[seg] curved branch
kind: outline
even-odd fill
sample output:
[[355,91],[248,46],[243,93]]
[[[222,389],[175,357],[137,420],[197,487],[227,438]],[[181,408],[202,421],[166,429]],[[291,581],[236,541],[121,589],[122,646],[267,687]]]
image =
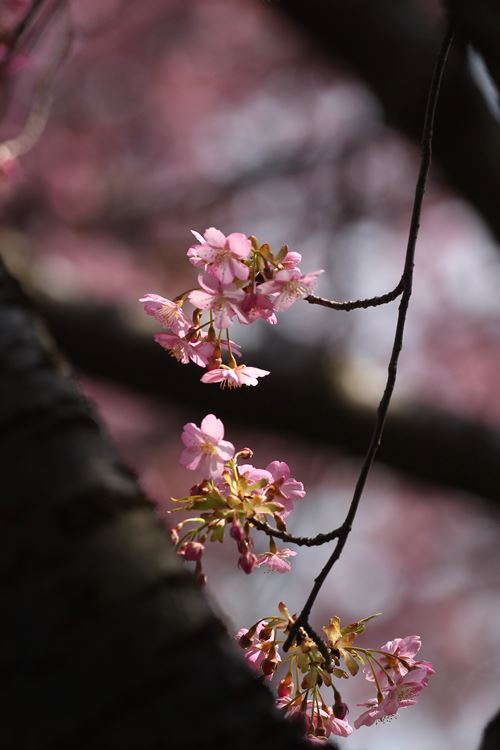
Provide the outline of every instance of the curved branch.
[[249,519],[254,527],[260,530],[270,537],[279,539],[286,542],[292,543],[298,546],[305,546],[307,547],[320,546],[339,537],[342,531],[342,528],[335,529],[327,533],[321,533],[313,537],[307,537],[295,536],[287,532],[276,529],[271,527],[267,524],[256,519]]
[[330,300],[313,295],[309,295],[304,299],[311,304],[315,304],[339,311],[350,311],[356,309],[365,309],[380,306],[391,302],[398,298],[402,293],[404,288],[404,281],[402,277],[397,286],[391,291],[382,295],[370,298],[348,301],[340,301]]
[[314,603],[329,573],[341,555],[354,522],[369,472],[379,448],[386,419],[396,380],[398,363],[402,347],[406,320],[412,288],[415,251],[419,228],[421,211],[432,154],[432,141],[435,115],[443,75],[454,34],[454,24],[450,24],[440,48],[429,92],[422,137],[422,155],[410,225],[404,268],[402,277],[404,285],[398,316],[392,351],[389,363],[386,385],[378,408],[377,415],[369,446],[359,474],[350,506],[333,552],[315,580],[308,598],[299,616],[292,626],[283,647],[285,651],[291,647],[299,629],[307,622]]

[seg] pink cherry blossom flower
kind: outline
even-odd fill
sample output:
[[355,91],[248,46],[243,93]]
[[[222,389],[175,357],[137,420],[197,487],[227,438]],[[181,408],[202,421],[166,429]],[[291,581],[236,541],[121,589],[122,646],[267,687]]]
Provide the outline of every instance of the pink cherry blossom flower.
[[214,277],[223,284],[229,284],[236,278],[242,281],[247,281],[249,274],[249,267],[243,262],[251,253],[251,243],[244,233],[232,233],[226,237],[221,231],[212,227],[206,230],[203,239],[198,233],[194,233],[201,244],[191,247],[187,254],[193,265],[200,267],[203,263]]
[[246,385],[250,385],[254,386],[258,384],[257,378],[271,374],[267,371],[253,367],[248,367],[243,364],[235,367],[230,367],[223,365],[219,368],[214,369],[206,373],[202,376],[201,381],[205,383],[221,383],[221,387],[236,388]]
[[272,483],[273,478],[270,472],[265,469],[258,469],[249,464],[244,464],[238,467],[238,471],[240,475],[245,477],[249,483],[257,483],[264,479],[269,483]]
[[[265,619],[258,624],[252,639],[251,645],[245,649],[244,656],[250,666],[260,671],[262,664],[268,657],[270,644],[270,640],[260,640],[261,631],[269,625]],[[241,628],[234,638],[238,641],[249,632],[247,628]],[[282,660],[277,651],[274,658],[278,664]]]
[[304,709],[303,703],[296,703],[285,697],[276,699],[276,704],[278,708],[285,708],[289,706],[285,715],[287,719],[297,719],[301,716],[305,718],[304,725],[309,732],[307,736],[309,741],[323,744],[332,733],[337,736],[346,737],[352,734],[353,730],[346,719],[339,719],[335,717],[331,709],[325,706],[319,708],[319,715],[325,734],[321,736],[315,736],[312,732],[316,732],[320,723],[318,719],[318,708],[313,700],[308,700]]
[[265,469],[271,474],[275,488],[276,488],[279,501],[285,506],[285,516],[289,514],[293,509],[293,502],[304,497],[306,493],[303,484],[290,477],[290,471],[289,467],[285,462],[273,461]]
[[295,268],[301,262],[302,258],[301,254],[297,252],[293,251],[289,251],[285,257],[281,264],[283,268],[288,269]]
[[260,294],[257,292],[247,292],[241,304],[241,310],[244,314],[249,324],[255,322],[257,319],[262,318],[271,325],[275,325],[277,321],[272,300],[266,295]]
[[260,292],[264,294],[271,294],[275,293],[278,295],[274,302],[275,311],[286,310],[297,300],[305,297],[313,292],[315,288],[318,276],[323,272],[322,270],[303,275],[298,268],[292,268],[279,271],[275,274],[272,280],[259,285]]
[[180,304],[165,298],[159,295],[148,293],[138,301],[143,302],[144,309],[147,314],[153,317],[166,327],[170,329],[175,333],[179,333],[184,332],[190,328],[191,324],[189,320],[183,312]]
[[193,423],[188,423],[183,426],[182,441],[186,447],[181,454],[180,461],[182,465],[191,470],[202,469],[208,471],[209,477],[217,477],[222,473],[225,462],[231,459],[234,454],[234,447],[232,443],[224,440],[224,426],[221,420],[217,419],[213,414],[209,414],[202,421],[199,428]]
[[[403,675],[416,663],[414,658],[421,647],[421,640],[419,636],[414,635],[403,638],[397,638],[381,646],[380,650],[386,652],[387,655],[381,654],[377,654],[377,660],[387,672],[382,669],[376,671],[377,680],[383,687],[388,681],[387,671],[392,676],[393,672]],[[374,680],[373,672],[369,667],[365,667],[365,678],[370,681]],[[399,660],[404,658],[404,662]]]
[[201,288],[190,292],[188,296],[189,301],[197,308],[202,310],[209,309],[212,311],[216,326],[221,329],[230,327],[232,319],[236,317],[241,323],[246,323],[247,319],[241,310],[240,305],[244,298],[245,294],[242,290],[231,284],[225,285],[215,277],[208,273],[205,273],[198,276],[198,282]]
[[384,697],[380,703],[375,699],[359,705],[365,706],[369,709],[363,713],[354,721],[354,725],[357,729],[362,725],[370,726],[378,721],[382,721],[387,717],[396,714],[400,708],[416,704],[415,698],[428,684],[429,678],[434,672],[433,666],[427,662],[416,663],[418,664],[404,675],[399,675],[394,683],[383,690]]
[[154,339],[158,344],[168,351],[177,360],[183,364],[188,364],[190,360],[201,367],[206,367],[209,361],[207,354],[214,350],[204,348],[204,342],[200,340],[196,340],[192,341],[185,337],[174,333],[161,333],[155,334]]
[[288,548],[281,548],[283,549],[278,549],[274,552],[269,551],[269,552],[258,555],[257,558],[256,567],[259,567],[265,564],[272,570],[276,572],[283,573],[289,572],[291,570],[291,566],[289,562],[287,562],[286,558],[296,556],[297,552]]

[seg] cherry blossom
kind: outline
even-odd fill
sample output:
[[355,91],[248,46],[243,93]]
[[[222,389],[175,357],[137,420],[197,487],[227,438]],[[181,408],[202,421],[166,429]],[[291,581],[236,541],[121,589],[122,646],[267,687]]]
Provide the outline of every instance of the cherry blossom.
[[147,314],[153,317],[166,327],[178,334],[185,331],[190,328],[191,324],[189,320],[183,312],[180,304],[156,294],[148,293],[138,301],[143,303],[144,309]]
[[248,292],[245,296],[241,304],[241,310],[244,314],[248,324],[252,323],[261,318],[273,326],[277,323],[277,319],[273,302],[268,296],[255,292]]
[[259,289],[262,294],[270,294],[277,293],[277,297],[274,301],[274,309],[278,311],[287,309],[297,300],[305,297],[314,291],[317,281],[317,277],[323,272],[322,270],[303,275],[298,268],[292,268],[279,271],[275,274],[273,279],[260,285]]
[[[305,720],[303,723],[307,728],[309,732],[308,737],[309,741],[323,744],[328,738],[332,734],[337,736],[346,737],[352,734],[353,730],[346,719],[340,719],[335,717],[331,709],[325,705],[318,708],[312,700],[308,700],[304,706],[303,702],[290,701],[286,698],[278,698],[276,702],[277,707],[286,709],[286,717],[289,719],[297,719],[303,716]],[[315,734],[321,728],[322,733]]]
[[[385,654],[377,654],[377,660],[384,669],[376,670],[376,676],[379,684],[384,685],[388,682],[388,672],[392,675],[393,670],[398,674],[404,675],[408,670],[416,664],[415,657],[421,647],[421,640],[419,636],[414,635],[403,638],[397,638],[384,644],[380,649]],[[374,676],[372,670],[365,667],[365,675],[367,680],[374,681]]]
[[250,385],[254,386],[258,384],[258,378],[263,377],[270,374],[269,371],[253,367],[248,367],[243,364],[234,367],[230,367],[223,365],[219,368],[213,369],[202,376],[201,381],[205,383],[221,383],[222,387],[226,384],[228,388],[236,388],[246,385]]
[[263,565],[267,565],[272,570],[276,572],[283,573],[289,572],[291,570],[291,566],[289,562],[287,562],[286,558],[296,556],[296,552],[288,548],[280,548],[282,549],[277,549],[273,552],[271,551],[258,555],[257,558],[256,567],[259,567]]
[[293,508],[293,504],[295,500],[303,498],[306,495],[303,484],[290,477],[290,468],[285,462],[277,461],[272,461],[266,468],[272,477],[276,492],[285,508],[285,516],[292,512]]
[[226,236],[219,230],[212,227],[205,231],[203,239],[198,233],[193,233],[201,243],[189,249],[188,256],[193,265],[199,267],[203,264],[218,281],[225,285],[230,283],[236,278],[242,281],[247,281],[249,274],[249,267],[243,262],[251,254],[251,244],[248,238],[242,233],[237,232]]
[[198,276],[198,282],[201,288],[191,291],[188,295],[189,301],[197,308],[203,310],[209,309],[213,315],[216,326],[221,329],[228,328],[235,317],[241,322],[246,323],[248,322],[246,317],[240,308],[240,303],[244,300],[245,293],[232,284],[226,285],[209,273],[205,273]]
[[383,698],[380,702],[374,699],[360,705],[365,706],[369,709],[363,713],[354,721],[354,726],[358,728],[363,725],[369,726],[378,721],[383,721],[386,717],[393,716],[400,708],[410,706],[416,703],[415,697],[428,685],[429,678],[434,672],[433,666],[428,662],[417,662],[416,666],[408,671],[405,675],[399,675],[396,680],[383,691]]
[[[272,640],[261,636],[266,634],[268,627],[267,621],[263,620],[250,630],[243,628],[238,631],[235,638],[242,646],[247,639],[245,637],[249,634],[250,643],[244,646],[245,650],[244,656],[247,662],[254,668],[260,670],[265,660],[269,657],[269,653],[273,644]],[[281,660],[279,653],[275,652],[273,656],[278,664]]]
[[182,441],[186,447],[182,453],[180,459],[181,464],[192,471],[201,468],[206,469],[211,477],[221,474],[225,462],[232,458],[234,454],[234,445],[228,441],[223,440],[224,434],[224,426],[221,420],[217,419],[213,414],[209,414],[202,421],[199,428],[193,423],[188,423],[183,426]]
[[201,367],[206,367],[209,361],[209,356],[214,352],[214,347],[209,344],[207,346],[202,340],[196,340],[192,341],[183,336],[172,333],[165,333],[161,332],[154,335],[154,340],[164,348],[176,359],[183,364],[188,364],[190,360]]

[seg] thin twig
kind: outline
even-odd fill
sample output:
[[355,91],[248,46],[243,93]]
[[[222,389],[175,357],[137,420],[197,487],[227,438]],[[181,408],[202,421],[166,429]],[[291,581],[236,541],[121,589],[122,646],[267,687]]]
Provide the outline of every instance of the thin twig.
[[271,537],[279,539],[283,541],[295,544],[298,546],[305,546],[310,547],[322,545],[339,537],[342,531],[342,527],[333,530],[327,533],[321,533],[313,537],[303,537],[295,536],[284,531],[279,530],[270,526],[266,523],[262,522],[254,518],[249,520],[253,526]]
[[314,304],[337,310],[348,311],[356,309],[366,309],[383,305],[395,300],[402,294],[404,287],[404,281],[402,277],[397,286],[392,290],[386,294],[370,298],[347,301],[341,301],[331,300],[313,295],[306,296],[305,301]]
[[285,651],[291,646],[296,636],[298,629],[307,623],[313,605],[329,573],[342,552],[352,527],[369,472],[379,447],[396,379],[398,362],[402,347],[405,324],[412,287],[415,250],[420,223],[421,210],[432,154],[432,143],[435,114],[444,70],[454,34],[454,22],[447,30],[438,55],[429,92],[423,130],[420,168],[416,186],[403,273],[402,279],[404,286],[398,313],[397,323],[389,365],[386,385],[377,412],[377,416],[369,446],[359,474],[349,509],[331,556],[315,580],[310,594],[299,616],[291,628],[284,646]]

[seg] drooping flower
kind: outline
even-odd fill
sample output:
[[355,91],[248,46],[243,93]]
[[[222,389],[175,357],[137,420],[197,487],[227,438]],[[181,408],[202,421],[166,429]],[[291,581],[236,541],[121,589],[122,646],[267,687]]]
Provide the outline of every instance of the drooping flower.
[[[254,668],[260,670],[264,661],[268,658],[270,650],[273,644],[271,632],[267,638],[268,623],[264,620],[257,625],[255,629],[252,628],[253,633],[250,640],[250,645],[244,645],[245,651],[244,656],[248,663]],[[242,644],[247,639],[243,638],[250,632],[247,628],[241,628],[234,638]],[[278,651],[274,654],[277,664],[281,661]]]
[[217,280],[224,284],[230,284],[236,278],[242,281],[247,281],[249,274],[249,268],[243,261],[249,257],[252,248],[250,241],[245,234],[237,232],[226,236],[219,230],[212,227],[205,231],[204,237],[194,232],[200,244],[189,249],[188,256],[193,265],[199,267],[203,264]]
[[209,476],[214,477],[220,475],[224,467],[225,462],[231,459],[234,454],[234,447],[232,443],[223,439],[224,435],[224,426],[221,420],[217,419],[213,414],[209,414],[202,421],[200,427],[191,422],[184,425],[182,436],[182,441],[186,447],[181,454],[180,461],[182,465],[191,470],[202,469],[208,471]]
[[206,373],[202,376],[201,381],[205,383],[221,383],[221,387],[236,388],[246,385],[250,385],[254,386],[258,384],[257,378],[271,374],[267,371],[253,367],[248,367],[244,364],[233,367],[223,365],[219,368],[214,369]]
[[286,558],[296,556],[297,552],[288,548],[277,548],[274,552],[270,551],[266,553],[259,554],[257,557],[256,567],[259,567],[263,565],[267,565],[272,570],[276,572],[283,573],[289,572],[291,570],[291,566],[289,562],[287,562]]
[[[413,667],[416,663],[415,658],[421,647],[421,637],[414,635],[403,638],[397,638],[388,642],[380,647],[380,651],[387,652],[384,654],[377,653],[377,660],[383,669],[375,670],[377,679],[380,685],[383,686],[388,682],[388,673],[392,677],[394,672],[397,675],[403,675],[407,673],[409,668]],[[369,667],[365,667],[365,673],[366,679],[370,681],[374,681],[373,671]]]
[[303,275],[298,268],[292,268],[279,271],[274,275],[273,279],[260,285],[259,289],[262,294],[277,294],[277,298],[274,301],[274,307],[276,311],[285,310],[289,308],[293,303],[299,299],[303,299],[314,291],[318,276],[323,272],[322,270]]
[[206,367],[209,361],[209,357],[207,355],[213,351],[209,344],[207,348],[202,340],[190,340],[184,336],[173,333],[165,333],[161,332],[154,335],[154,340],[170,353],[176,359],[183,364],[188,364],[190,360],[201,367]]
[[285,516],[289,514],[293,509],[293,502],[304,497],[306,493],[303,484],[290,477],[290,468],[285,462],[277,461],[272,461],[265,469],[271,474],[276,492],[280,502],[285,506]]
[[276,704],[278,708],[286,709],[285,717],[289,719],[296,720],[303,716],[303,725],[306,729],[307,737],[310,741],[317,742],[323,744],[332,733],[337,736],[346,737],[352,734],[353,730],[346,718],[340,719],[334,716],[333,712],[328,706],[324,705],[320,707],[312,700],[308,700],[306,704],[294,700],[290,701],[287,697],[276,699]]
[[277,323],[277,319],[273,302],[268,296],[255,292],[247,292],[241,304],[241,310],[244,314],[249,324],[261,318],[273,326]]
[[190,328],[191,324],[189,320],[184,313],[180,304],[156,294],[149,293],[138,300],[143,304],[145,312],[156,319],[165,327],[178,334],[186,331]]
[[198,282],[201,288],[191,291],[187,297],[192,304],[197,308],[203,310],[209,309],[212,312],[216,326],[220,329],[228,328],[235,317],[242,323],[248,322],[244,314],[240,309],[240,305],[244,298],[245,293],[232,284],[225,285],[214,276],[208,273],[198,275]]
[[354,721],[354,726],[358,728],[363,725],[370,726],[378,721],[383,721],[386,717],[393,716],[400,708],[414,705],[416,696],[428,685],[429,678],[435,671],[432,665],[428,662],[417,662],[415,666],[403,675],[399,675],[392,685],[388,684],[383,690],[383,699],[379,702],[375,699],[359,705],[365,706],[369,709],[363,713]]

